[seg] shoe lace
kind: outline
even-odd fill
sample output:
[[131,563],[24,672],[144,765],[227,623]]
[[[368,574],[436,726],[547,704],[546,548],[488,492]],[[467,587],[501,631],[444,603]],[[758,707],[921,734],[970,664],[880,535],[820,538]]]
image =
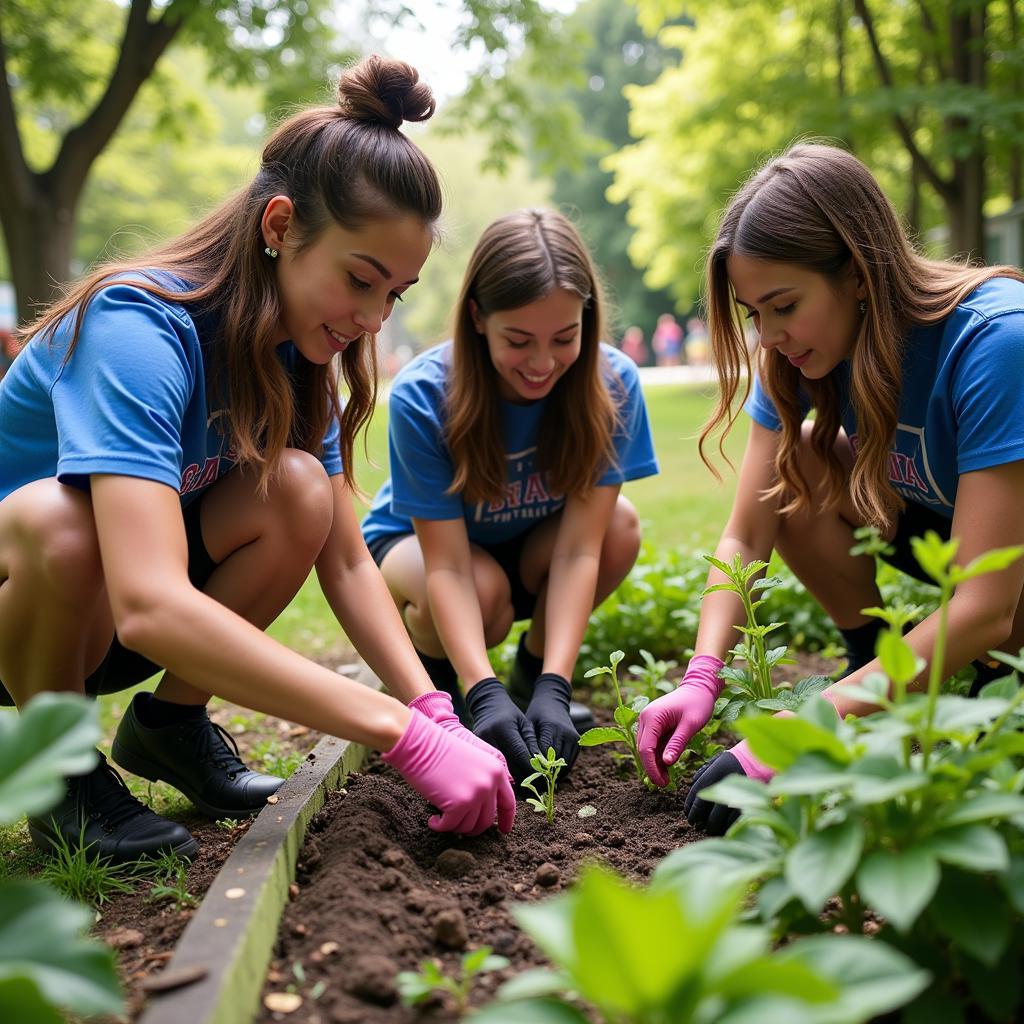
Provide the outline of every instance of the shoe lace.
[[109,828],[114,829],[135,817],[147,813],[148,808],[131,793],[122,777],[107,761],[104,755],[100,754],[100,764],[80,782],[80,792],[91,813]]
[[234,779],[236,775],[247,770],[245,763],[241,760],[239,749],[235,740],[223,727],[204,716],[196,722],[195,729],[196,753],[198,757],[226,773],[229,779]]

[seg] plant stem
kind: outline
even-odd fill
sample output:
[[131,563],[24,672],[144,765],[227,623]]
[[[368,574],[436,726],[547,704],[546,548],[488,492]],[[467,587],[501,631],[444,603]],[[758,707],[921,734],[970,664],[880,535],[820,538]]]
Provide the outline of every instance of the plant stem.
[[944,579],[940,583],[940,613],[939,626],[934,646],[932,659],[929,670],[927,707],[925,728],[921,741],[923,770],[927,770],[933,745],[932,730],[940,685],[942,681],[948,623],[948,609],[952,588],[948,580]]

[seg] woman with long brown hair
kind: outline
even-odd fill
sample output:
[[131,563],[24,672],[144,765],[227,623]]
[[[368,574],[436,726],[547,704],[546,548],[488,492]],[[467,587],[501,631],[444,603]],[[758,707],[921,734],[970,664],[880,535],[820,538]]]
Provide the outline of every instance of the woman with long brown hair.
[[[879,668],[874,647],[881,625],[862,610],[880,604],[872,557],[851,555],[854,529],[873,524],[891,543],[890,563],[919,576],[909,539],[930,530],[959,540],[960,563],[990,549],[1024,543],[1024,389],[1024,276],[1014,267],[982,267],[925,258],[912,247],[891,205],[866,167],[846,151],[824,145],[799,144],[753,175],[729,204],[708,258],[707,295],[711,344],[721,386],[718,405],[701,437],[701,452],[712,430],[735,421],[733,404],[749,362],[743,319],[751,321],[759,339],[759,359],[745,404],[753,421],[730,517],[714,554],[722,560],[766,560],[774,548],[830,615],[847,642],[847,675],[823,694],[842,716],[876,710],[843,692]],[[722,685],[718,673],[744,619],[738,598],[726,591],[705,597],[694,655],[680,686],[641,712],[639,742],[648,772],[659,784],[693,734],[707,723]],[[995,648],[1017,651],[1024,642],[1024,563],[960,584],[950,604],[946,669],[953,673]],[[771,775],[742,742],[712,761],[696,776],[685,805],[689,820],[720,834],[737,812],[700,798],[702,789],[732,772],[764,780]],[[936,612],[907,633],[908,643],[926,663],[939,625]],[[1000,670],[977,660],[974,693]],[[712,569],[709,586],[724,580]]]
[[[128,688],[165,668],[154,693],[137,692],[118,727],[112,759],[144,778],[167,780],[213,818],[244,816],[258,810],[283,780],[247,770],[228,734],[210,722],[205,706],[211,694],[375,747],[440,811],[431,827],[475,834],[495,823],[508,832],[516,809],[503,758],[462,727],[419,663],[358,529],[353,504],[353,444],[373,410],[376,391],[375,335],[428,256],[441,208],[441,189],[429,160],[399,130],[402,120],[425,120],[435,109],[432,94],[407,64],[371,56],[341,75],[337,105],[299,112],[273,132],[254,181],[186,234],[139,259],[100,267],[26,329],[27,343],[0,386],[0,695],[18,707],[45,690],[97,694]],[[51,817],[29,820],[30,834],[45,849],[65,842],[119,860],[167,850],[190,856],[197,846],[186,828],[158,816],[130,795],[119,775],[102,759],[91,772],[69,779],[66,797]],[[395,696],[378,693],[291,652],[263,633],[315,567],[327,600],[353,643]],[[340,409],[336,364],[349,394]]]
[[[453,339],[423,353],[397,375],[390,398],[390,476],[361,527],[435,686],[450,693],[476,733],[502,750],[517,781],[530,774],[529,756],[550,746],[571,765],[578,751],[578,727],[589,714],[580,704],[571,710],[571,677],[590,611],[616,587],[635,564],[641,533],[634,508],[620,493],[622,482],[656,473],[657,466],[635,364],[603,342],[603,298],[595,269],[579,234],[564,216],[549,210],[524,210],[499,218],[484,231],[469,262],[455,311]],[[504,639],[516,619],[531,619],[519,645],[508,691],[493,674],[486,650]],[[458,677],[469,687],[463,707]]]

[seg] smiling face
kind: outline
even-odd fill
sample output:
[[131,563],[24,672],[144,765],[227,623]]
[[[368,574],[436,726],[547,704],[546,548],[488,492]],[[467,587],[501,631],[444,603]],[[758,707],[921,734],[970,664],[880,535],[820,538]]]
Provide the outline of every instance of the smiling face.
[[430,228],[418,216],[406,215],[371,221],[355,231],[331,223],[309,246],[297,251],[289,239],[291,216],[285,208],[283,222],[268,208],[268,216],[263,219],[266,243],[279,250],[276,270],[281,306],[279,341],[290,339],[306,359],[315,364],[324,364],[366,333],[375,334],[391,313],[401,294],[415,283],[433,242]]
[[727,271],[738,303],[747,309],[759,334],[759,343],[767,351],[776,353],[776,358],[785,358],[807,378],[820,380],[851,354],[862,323],[857,303],[863,296],[863,288],[851,272],[837,284],[821,274],[793,264],[762,260],[734,252],[726,260]]
[[562,289],[555,289],[539,300],[514,309],[498,311],[481,318],[473,303],[471,309],[476,330],[485,335],[492,364],[497,374],[499,395],[504,399],[516,403],[525,403],[544,398],[580,355],[583,300],[575,293]]

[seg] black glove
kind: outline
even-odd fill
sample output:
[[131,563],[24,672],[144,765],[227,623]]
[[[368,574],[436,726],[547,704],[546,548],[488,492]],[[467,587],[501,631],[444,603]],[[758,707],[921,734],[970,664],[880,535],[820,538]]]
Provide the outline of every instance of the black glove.
[[743,769],[736,757],[728,751],[723,751],[700,768],[693,778],[690,789],[684,803],[684,809],[689,823],[705,830],[709,835],[718,836],[723,835],[739,816],[739,810],[725,805],[702,799],[699,792],[733,774],[744,774]]
[[557,756],[565,760],[567,766],[563,773],[571,767],[579,753],[579,734],[571,719],[569,710],[570,706],[571,686],[567,679],[554,673],[543,673],[537,678],[533,694],[526,711],[526,717],[535,730],[540,752],[547,754],[548,747],[553,747]]
[[466,700],[473,722],[473,731],[476,736],[495,747],[505,756],[509,770],[517,784],[534,772],[529,759],[540,749],[533,726],[512,701],[506,689],[496,677],[489,677],[482,680],[468,690]]

